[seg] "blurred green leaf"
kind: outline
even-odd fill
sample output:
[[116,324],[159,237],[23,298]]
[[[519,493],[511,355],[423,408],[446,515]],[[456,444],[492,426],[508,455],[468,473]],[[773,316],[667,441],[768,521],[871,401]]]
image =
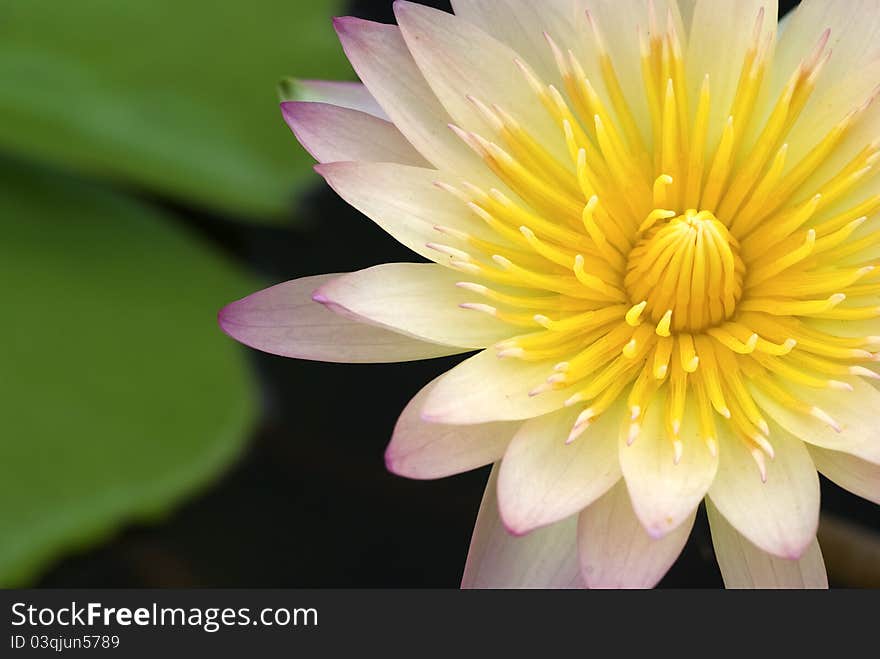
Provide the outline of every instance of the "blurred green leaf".
[[279,220],[299,188],[312,179],[311,158],[300,148],[281,119],[276,92],[277,80],[292,74],[307,78],[351,79],[352,75],[329,20],[342,7],[342,0],[251,0],[244,2],[225,0],[76,0],[3,0],[0,9],[0,148],[85,173],[106,177],[220,211],[262,220]]
[[255,286],[206,245],[155,212],[122,197],[55,176],[0,162],[0,214],[3,230],[0,242],[0,279],[5,321],[0,327],[0,586],[23,584],[60,553],[86,545],[115,530],[123,521],[146,519],[167,512],[176,501],[204,485],[239,454],[255,419],[255,401],[242,351],[216,327],[216,311],[225,303]]

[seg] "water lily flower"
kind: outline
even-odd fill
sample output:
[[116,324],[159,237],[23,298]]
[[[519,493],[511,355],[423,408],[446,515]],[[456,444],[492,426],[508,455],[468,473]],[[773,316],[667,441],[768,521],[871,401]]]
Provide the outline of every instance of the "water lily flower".
[[464,587],[652,587],[682,551],[701,502],[705,502],[718,564],[728,587],[826,587],[827,578],[816,536],[820,504],[819,472],[861,497],[880,502],[880,440],[876,424],[880,302],[880,179],[874,174],[879,157],[880,0],[806,0],[778,25],[776,0],[453,0],[455,15],[400,0],[394,4],[397,26],[341,17],[334,22],[343,47],[362,83],[303,82],[309,101],[282,103],[282,114],[304,147],[320,162],[315,169],[340,196],[429,263],[390,263],[351,273],[307,277],[262,290],[221,310],[220,323],[229,335],[254,348],[289,357],[340,362],[404,361],[478,351],[419,391],[400,416],[385,456],[390,471],[416,479],[438,478],[494,463],[465,568]]

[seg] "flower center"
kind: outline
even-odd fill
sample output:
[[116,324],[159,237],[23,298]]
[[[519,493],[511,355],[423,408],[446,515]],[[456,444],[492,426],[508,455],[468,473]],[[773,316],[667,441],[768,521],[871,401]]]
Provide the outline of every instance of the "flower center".
[[677,332],[696,332],[722,323],[731,317],[742,294],[744,266],[739,254],[739,244],[722,223],[711,212],[690,210],[661,224],[656,223],[646,229],[628,257],[625,287],[633,303],[647,302],[643,311],[656,323],[661,334],[667,334],[671,330]]

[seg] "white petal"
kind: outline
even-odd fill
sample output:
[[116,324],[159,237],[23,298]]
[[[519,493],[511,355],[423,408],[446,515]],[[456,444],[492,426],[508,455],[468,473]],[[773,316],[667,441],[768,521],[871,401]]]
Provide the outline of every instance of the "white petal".
[[810,589],[828,588],[827,578],[823,558],[817,541],[814,537],[799,559],[787,560],[762,551],[737,532],[711,502],[707,501],[707,509],[716,556],[726,588],[733,589],[753,588]]
[[328,104],[362,112],[384,120],[389,119],[376,100],[362,83],[357,82],[301,79],[293,79],[289,81],[292,86],[292,93],[289,97],[298,101]]
[[456,185],[459,181],[438,171],[389,163],[330,163],[316,166],[316,170],[343,199],[370,218],[397,240],[420,255],[435,261],[448,261],[449,257],[427,246],[428,243],[438,242],[458,246],[452,237],[439,232],[435,226],[445,227],[504,243],[494,232],[490,233],[472,214],[464,203],[435,185],[439,181]]
[[410,361],[454,354],[462,350],[424,342],[338,314],[310,299],[314,290],[341,275],[330,274],[302,278],[276,285],[229,304],[220,311],[218,320],[223,330],[233,338],[253,348],[281,356],[332,362],[365,363]]
[[[880,103],[877,98],[880,75],[880,58],[863,65],[855,66],[844,75],[834,78],[824,71],[818,80],[827,84],[823,90],[816,89],[813,94],[812,102],[805,107],[799,120],[793,127],[787,139],[789,146],[787,161],[792,167],[806,156],[836,125],[857,108],[862,108],[859,118],[850,128],[839,145],[820,163],[800,187],[804,190],[817,190],[849,164],[864,148],[875,140],[880,127]],[[868,177],[833,205],[832,209],[845,210],[854,206],[873,194],[880,192],[880,182],[877,177]]]
[[706,444],[700,436],[698,419],[693,404],[687,408],[680,435],[684,450],[680,462],[676,465],[673,442],[665,429],[665,398],[661,393],[661,398],[654,402],[646,412],[639,436],[631,445],[627,445],[628,431],[621,432],[619,442],[620,464],[635,511],[649,535],[657,539],[672,531],[692,515],[710,487],[718,468],[718,456],[712,456]]
[[654,539],[649,536],[633,511],[625,483],[621,481],[579,515],[578,543],[582,575],[588,588],[652,588],[659,582],[680,554],[688,539],[694,522],[696,511],[692,512],[675,530],[659,539]]
[[[846,115],[876,94],[880,70],[879,49],[876,45],[880,30],[880,0],[804,0],[786,19],[786,25],[775,54],[774,71],[769,90],[770,98],[776,99],[800,63],[814,53],[826,30],[831,30],[825,50],[830,56],[816,82],[812,97],[786,139],[789,146],[787,159],[791,167],[808,153]],[[880,124],[880,109],[876,104],[851,128],[841,144],[816,168],[802,189],[817,189],[847,164],[868,144],[875,140]],[[871,192],[862,189],[841,199],[842,204],[855,197],[850,206],[877,192],[879,183],[875,176]]]
[[803,0],[787,18],[784,33],[778,44],[775,56],[777,66],[788,75],[794,72],[799,63],[814,50],[825,30],[830,30],[828,47],[831,51],[831,56],[819,80],[816,93],[829,100],[824,92],[832,85],[877,55],[880,50],[877,45],[877,40],[880,35],[880,0]]
[[529,392],[545,382],[546,378],[552,374],[555,361],[527,362],[514,358],[499,359],[493,349],[485,350],[466,360],[442,376],[429,394],[423,409],[423,418],[432,422],[452,424],[472,424],[497,421],[523,420],[546,414],[562,408],[565,400],[572,395],[570,391],[549,391],[530,397]]
[[581,409],[566,409],[527,421],[522,426],[513,439],[503,457],[499,477],[499,503],[502,517],[508,530],[517,534],[522,534],[565,518],[578,512],[604,494],[620,477],[615,438],[623,410],[621,403],[602,414],[573,444],[565,444]]
[[400,415],[385,454],[386,466],[393,473],[413,479],[434,479],[468,471],[498,461],[521,424],[517,422],[502,422],[465,426],[456,426],[427,423],[421,419],[421,410],[427,394],[433,386],[433,382],[422,389],[409,403]]
[[697,99],[705,76],[709,76],[711,99],[710,120],[707,147],[712,150],[717,144],[732,106],[746,52],[751,44],[759,11],[764,11],[761,40],[777,28],[778,0],[742,0],[735,2],[720,2],[716,0],[698,0],[694,6],[686,60],[691,87],[691,99]]
[[515,328],[485,313],[461,308],[461,304],[475,301],[476,295],[456,286],[463,274],[435,264],[393,263],[376,266],[334,279],[316,291],[314,299],[331,303],[379,325],[416,338],[437,343],[472,348],[483,348],[516,334]]
[[818,471],[841,487],[857,495],[880,505],[880,465],[865,461],[846,453],[824,449],[807,445],[808,450]]
[[775,421],[792,434],[808,443],[828,449],[849,453],[874,464],[880,464],[880,433],[877,428],[877,411],[880,407],[880,393],[872,386],[857,378],[850,378],[849,383],[855,388],[852,392],[818,389],[787,382],[785,386],[789,393],[808,404],[819,408],[831,417],[839,426],[840,432],[814,417],[785,407],[756,388],[752,390],[755,400]]
[[[596,54],[592,46],[592,34],[588,37],[586,33],[587,24],[584,4],[578,0],[544,0],[539,3],[526,0],[451,0],[455,15],[471,23],[517,52],[533,66],[544,82],[557,85],[562,91],[561,78],[544,32],[550,35],[563,52],[572,49],[578,57],[591,79],[597,79]],[[583,57],[584,48],[588,49],[590,57]]]
[[286,102],[281,104],[283,116],[301,144],[319,162],[351,161],[390,162],[423,167],[428,165],[427,161],[414,149],[393,124],[366,113],[323,103],[307,102]]
[[709,497],[726,519],[743,535],[762,550],[783,558],[796,559],[804,553],[815,536],[818,523],[820,491],[818,477],[811,459],[802,442],[771,422],[771,441],[775,450],[775,459],[766,459],[767,480],[762,482],[758,467],[742,441],[724,435],[720,437],[720,462],[717,475],[709,491]]
[[461,128],[477,132],[488,138],[493,130],[467,96],[471,95],[488,105],[497,104],[510,114],[563,163],[570,163],[562,132],[537,98],[516,64],[517,53],[467,21],[446,12],[401,0],[394,4],[395,15],[407,45],[423,75],[447,111]]
[[334,23],[345,53],[360,78],[383,109],[411,144],[435,167],[460,174],[478,185],[496,181],[480,159],[454,135],[448,127],[451,119],[430,88],[409,52],[398,27],[347,17],[335,19]]
[[572,517],[524,536],[518,537],[510,535],[505,529],[498,513],[496,494],[496,484],[498,468],[493,468],[481,505],[466,562],[461,588],[582,588],[583,584],[579,574],[576,537],[576,518]]

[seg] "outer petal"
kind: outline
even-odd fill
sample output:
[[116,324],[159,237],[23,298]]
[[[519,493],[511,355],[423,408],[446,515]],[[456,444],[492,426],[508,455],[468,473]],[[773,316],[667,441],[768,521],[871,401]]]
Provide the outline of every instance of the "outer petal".
[[818,470],[825,476],[838,485],[857,495],[880,505],[880,465],[870,463],[843,452],[829,450],[807,445],[808,450]]
[[726,589],[751,588],[819,589],[828,587],[826,572],[820,548],[814,537],[799,559],[788,560],[766,553],[754,545],[736,531],[708,500],[707,509],[715,551]]
[[825,448],[848,453],[875,464],[880,464],[880,430],[878,430],[876,412],[880,407],[880,393],[872,386],[857,378],[851,378],[850,383],[855,390],[848,392],[815,389],[786,382],[786,388],[794,396],[810,405],[818,407],[833,418],[841,428],[839,432],[815,418],[783,406],[754,387],[753,395],[760,406],[778,423],[789,432],[808,443]]
[[552,371],[555,361],[527,362],[515,359],[499,359],[493,350],[485,350],[455,367],[440,378],[428,396],[422,414],[424,419],[432,422],[454,424],[474,424],[495,421],[523,420],[539,416],[562,408],[565,400],[571,395],[568,391],[549,391],[536,396],[529,396],[529,392],[536,386],[543,383]]
[[824,95],[827,88],[878,54],[877,38],[880,33],[880,0],[803,0],[787,19],[785,31],[778,45],[776,55],[776,65],[787,75],[791,74],[802,59],[810,54],[815,48],[825,30],[831,30],[828,47],[831,51],[831,56],[818,83],[816,93]]
[[608,410],[572,444],[564,444],[581,409],[566,409],[527,421],[519,430],[505,453],[501,465],[498,483],[501,515],[508,530],[516,534],[524,534],[536,528],[556,522],[578,512],[604,494],[620,477],[616,446],[616,433],[624,406],[620,404]]
[[522,537],[515,537],[508,534],[499,516],[496,498],[496,483],[498,468],[496,464],[489,479],[478,516],[466,562],[461,588],[579,588],[583,586],[579,573],[576,544],[576,518],[570,518]]
[[775,459],[766,461],[767,479],[762,483],[757,466],[742,441],[724,436],[720,438],[720,462],[717,476],[709,491],[711,501],[731,524],[743,535],[762,550],[783,558],[797,559],[806,551],[815,536],[818,523],[820,491],[818,478],[813,463],[802,442],[771,423],[771,440],[775,450]]
[[421,418],[421,409],[427,394],[433,386],[433,382],[422,389],[408,404],[397,421],[391,441],[385,452],[386,467],[393,473],[410,478],[419,479],[439,478],[471,470],[498,461],[521,424],[514,422],[500,422],[468,426],[455,426],[426,423]]
[[464,145],[448,128],[451,119],[425,80],[409,52],[398,27],[347,17],[335,19],[334,23],[345,53],[360,78],[396,126],[425,158],[438,168],[459,173],[478,185],[496,181],[479,158]]
[[632,508],[626,486],[622,480],[609,491],[580,514],[578,526],[578,544],[582,575],[589,588],[651,588],[659,582],[680,554],[690,534],[696,514],[695,510],[673,531],[660,539],[653,539],[647,534]]
[[[807,105],[788,137],[789,148],[787,161],[794,164],[801,161],[813,147],[850,114],[858,109],[857,121],[850,120],[850,127],[841,142],[816,168],[802,186],[804,190],[817,190],[850,163],[867,145],[873,142],[880,127],[880,105],[877,101],[880,72],[880,58],[858,66],[848,63],[852,68],[834,79],[824,70],[818,81],[824,84],[824,89],[816,89],[813,93],[813,102]],[[876,176],[864,178],[865,183],[844,195],[830,208],[843,210],[852,207],[880,189],[880,184]]]
[[718,468],[718,456],[713,457],[699,434],[699,426],[693,406],[688,407],[680,435],[684,448],[680,462],[675,464],[673,444],[664,427],[664,406],[659,399],[646,412],[640,435],[631,445],[627,444],[627,433],[620,433],[619,446],[620,463],[635,512],[651,537],[659,538],[674,530],[692,515],[710,487]]
[[435,170],[385,163],[330,163],[315,168],[344,200],[369,217],[401,243],[430,260],[449,260],[446,256],[428,247],[426,243],[437,242],[456,245],[452,237],[438,232],[436,226],[447,227],[483,237],[498,242],[497,234],[489,234],[472,216],[464,203],[436,186],[437,181],[457,183],[456,179]]
[[434,264],[396,263],[376,266],[337,278],[320,287],[315,293],[314,299],[337,306],[376,324],[413,337],[435,343],[472,348],[483,348],[517,333],[512,327],[487,314],[461,308],[461,304],[472,301],[475,295],[455,285],[462,279],[462,273]]
[[487,104],[498,104],[539,140],[543,146],[559,157],[562,163],[570,162],[561,131],[535,96],[515,62],[518,54],[467,21],[448,13],[425,6],[399,0],[394,4],[395,14],[408,47],[428,83],[451,116],[462,128],[490,136],[492,129],[467,96],[473,96]]
[[339,275],[330,274],[302,278],[276,285],[229,304],[220,311],[218,319],[223,330],[231,337],[253,348],[282,356],[321,361],[358,363],[410,361],[454,354],[461,350],[416,340],[336,313],[310,299],[314,290]]
[[[825,51],[831,55],[823,66],[810,102],[806,106],[787,139],[789,145],[788,162],[793,166],[846,115],[876,95],[880,72],[879,49],[876,44],[880,29],[880,0],[805,0],[785,18],[786,28],[779,41],[774,60],[774,73],[770,91],[773,98],[777,97],[800,63],[814,53],[825,31],[830,31]],[[868,144],[874,141],[880,126],[880,114],[876,104],[849,130],[843,141],[816,170],[804,185],[804,189],[816,189],[843,168]],[[871,192],[860,189],[843,197],[840,203],[852,205],[877,192],[878,181],[875,177]]]
[[290,79],[281,84],[286,86],[286,97],[290,100],[328,104],[367,113],[381,119],[388,120],[387,116],[377,101],[363,84],[359,82],[298,79]]
[[[545,82],[556,84],[562,80],[544,33],[551,36],[563,51],[571,49],[578,55],[591,80],[598,79],[592,40],[586,34],[587,25],[584,5],[580,0],[544,0],[539,3],[522,0],[451,0],[455,14],[516,51],[534,66]],[[582,57],[584,48],[589,49],[590,57]]]
[[418,166],[428,166],[427,161],[414,149],[393,124],[367,113],[323,103],[290,101],[281,104],[282,113],[285,120],[300,142],[318,162],[352,161],[389,162]]

